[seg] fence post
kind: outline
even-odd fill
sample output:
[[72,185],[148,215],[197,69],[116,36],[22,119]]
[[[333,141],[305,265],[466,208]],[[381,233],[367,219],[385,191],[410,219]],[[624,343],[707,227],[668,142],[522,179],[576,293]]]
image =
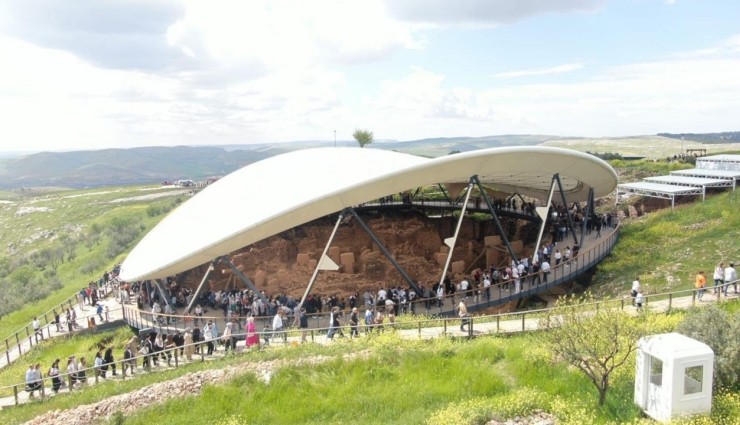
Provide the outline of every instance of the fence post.
[[621,300],[621,310],[625,310],[624,309],[625,302],[623,297]]
[[9,366],[10,362],[9,347],[9,343],[8,339],[5,340],[6,344],[6,351],[7,363]]
[[500,315],[497,315],[496,318],[496,325],[497,333],[501,332],[500,331]]
[[20,341],[18,335],[18,333],[15,334],[18,347],[19,355],[19,357],[22,353],[22,350]]
[[421,321],[417,322],[418,326],[418,334],[421,338]]
[[14,385],[13,388],[15,403],[16,406],[19,405],[19,399],[18,394],[17,385]]
[[41,400],[43,401],[45,398],[45,382],[43,378],[41,381],[41,391],[40,389],[41,395]]
[[669,292],[669,297],[668,310],[666,311],[670,311],[672,307],[672,295],[674,294],[670,293]]
[[444,318],[443,321],[444,326],[443,333],[445,336],[447,333],[447,318]]
[[125,361],[121,361],[121,365],[120,365],[122,372],[122,380],[125,381],[126,377],[126,361],[124,360]]
[[73,384],[72,375],[70,374],[67,375],[68,385],[68,389],[71,394],[73,390]]
[[696,299],[696,291],[692,291],[692,306],[695,305]]
[[179,359],[178,352],[179,350],[176,348],[174,351],[175,368],[177,369],[179,365],[178,364],[178,357]]
[[525,331],[525,315],[523,312],[522,317],[522,331]]

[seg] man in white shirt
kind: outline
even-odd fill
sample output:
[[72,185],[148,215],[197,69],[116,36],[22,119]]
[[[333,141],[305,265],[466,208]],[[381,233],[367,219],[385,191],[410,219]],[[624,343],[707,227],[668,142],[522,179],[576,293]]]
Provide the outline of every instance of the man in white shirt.
[[287,334],[284,330],[283,320],[282,315],[283,317],[284,312],[282,308],[280,308],[275,316],[274,316],[272,324],[273,331],[275,336],[281,336],[284,342],[287,342]]
[[468,294],[469,286],[470,286],[468,281],[466,278],[462,278],[464,279],[460,282],[460,291],[462,292],[462,296],[466,298],[467,298]]
[[490,291],[491,281],[488,275],[489,274],[484,274],[483,279],[483,285],[485,296],[487,301],[490,301]]
[[387,292],[382,288],[378,291],[377,296],[378,294],[378,301],[383,301],[385,300],[387,296]]
[[736,270],[734,267],[734,263],[731,262],[728,267],[724,268],[724,281],[726,285],[724,288],[724,292],[725,296],[727,296],[729,285],[729,283],[733,282],[734,292],[736,294],[738,293],[737,286],[737,277]]
[[548,278],[551,267],[548,261],[544,261],[541,263],[540,270],[541,268],[544,284],[548,284]]
[[641,290],[640,278],[636,277],[632,284],[631,293],[633,304],[634,306],[635,304],[635,299],[637,295]]

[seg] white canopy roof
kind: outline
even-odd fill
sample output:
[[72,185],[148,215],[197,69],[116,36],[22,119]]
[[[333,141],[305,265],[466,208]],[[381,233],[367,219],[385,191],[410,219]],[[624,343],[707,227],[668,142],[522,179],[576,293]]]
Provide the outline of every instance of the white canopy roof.
[[647,177],[643,179],[644,181],[667,184],[688,186],[705,187],[731,187],[733,183],[729,180],[699,177],[695,177],[675,175],[670,175],[666,176],[661,176]]
[[671,174],[674,175],[695,176],[700,177],[715,178],[736,179],[740,179],[740,171],[723,170],[715,169],[700,169],[697,168],[693,169],[689,169],[672,171]]
[[128,281],[161,278],[191,269],[233,251],[317,218],[387,195],[427,185],[466,182],[475,174],[488,187],[495,190],[546,199],[554,173],[558,172],[568,201],[586,201],[590,187],[596,198],[611,193],[617,185],[617,175],[607,163],[591,155],[566,149],[539,146],[496,148],[462,153],[431,159],[390,151],[365,148],[320,148],[295,151],[259,161],[234,172],[211,185],[170,213],[134,248],[122,265],[121,278]]
[[617,185],[620,191],[649,195],[650,193],[670,195],[687,194],[702,194],[702,189],[695,187],[666,184],[647,182],[635,182],[633,183],[626,183]]

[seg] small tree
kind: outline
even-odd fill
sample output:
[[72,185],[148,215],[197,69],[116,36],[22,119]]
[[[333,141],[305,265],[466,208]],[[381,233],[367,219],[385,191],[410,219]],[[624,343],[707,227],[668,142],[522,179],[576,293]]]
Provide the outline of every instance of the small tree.
[[587,306],[585,302],[591,299],[587,297],[576,300],[562,300],[558,303],[563,307],[562,314],[546,319],[543,324],[551,328],[547,333],[546,337],[557,359],[567,362],[578,369],[589,378],[598,391],[599,396],[598,403],[603,406],[610,385],[610,376],[614,371],[625,363],[636,350],[638,340],[641,335],[641,330],[637,322],[626,313],[616,308],[603,308],[593,311],[593,305]]
[[372,131],[360,129],[356,129],[353,136],[360,146],[362,148],[374,142],[374,135]]

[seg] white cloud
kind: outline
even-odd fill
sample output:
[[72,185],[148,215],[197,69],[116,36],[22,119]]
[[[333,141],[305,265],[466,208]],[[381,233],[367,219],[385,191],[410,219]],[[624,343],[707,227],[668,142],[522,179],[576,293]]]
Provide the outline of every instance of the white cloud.
[[501,78],[514,78],[530,76],[538,76],[567,73],[582,69],[584,64],[580,63],[568,63],[549,68],[545,68],[503,72],[494,74],[494,77]]
[[374,99],[368,99],[368,104],[372,106],[374,130],[385,138],[409,139],[449,136],[477,136],[508,133],[601,136],[652,134],[664,131],[707,132],[725,130],[736,122],[740,104],[740,58],[725,47],[734,45],[735,37],[721,43],[723,54],[712,57],[678,58],[610,67],[586,80],[573,83],[541,83],[498,85],[478,90],[447,85],[444,77],[426,71],[416,70],[400,80],[383,82],[381,93]]
[[549,13],[592,12],[601,8],[605,2],[601,0],[462,0],[451,1],[447,0],[386,0],[386,4],[391,14],[399,19],[411,22],[470,24],[485,24],[489,25],[508,24],[533,16]]

